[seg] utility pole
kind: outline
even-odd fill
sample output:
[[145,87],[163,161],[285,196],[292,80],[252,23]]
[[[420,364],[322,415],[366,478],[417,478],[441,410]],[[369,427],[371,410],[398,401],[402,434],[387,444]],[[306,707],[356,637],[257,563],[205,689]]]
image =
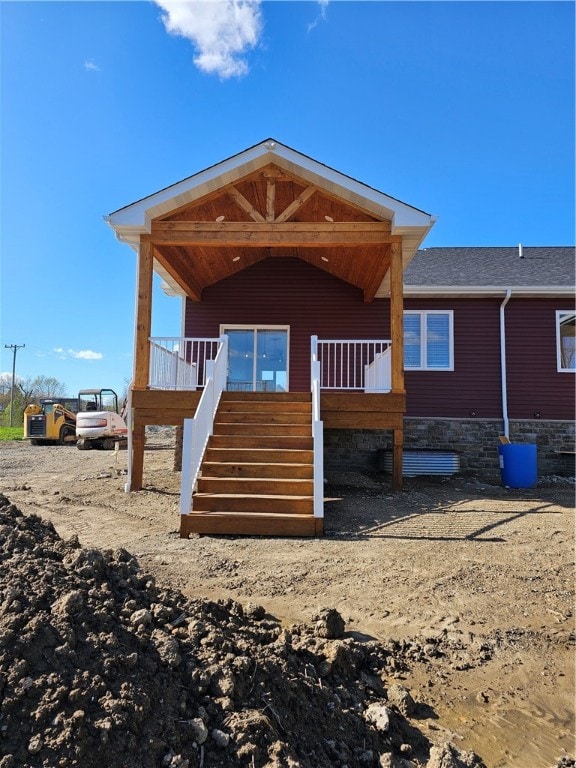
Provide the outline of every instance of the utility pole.
[[25,344],[21,345],[13,344],[9,345],[5,344],[5,348],[12,349],[13,351],[12,383],[11,391],[10,410],[10,427],[14,426],[13,425],[13,409],[14,399],[15,377],[16,360],[16,356],[18,349],[25,347]]

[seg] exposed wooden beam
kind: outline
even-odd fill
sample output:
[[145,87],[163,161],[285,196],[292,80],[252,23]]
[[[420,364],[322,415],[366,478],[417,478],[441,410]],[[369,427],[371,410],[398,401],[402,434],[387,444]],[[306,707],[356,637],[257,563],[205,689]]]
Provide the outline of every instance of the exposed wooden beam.
[[[193,281],[189,275],[190,269],[181,270],[181,258],[176,264],[173,256],[167,257],[160,249],[156,249],[156,259],[171,276],[184,292],[191,300],[199,302],[201,299],[202,286],[195,281]],[[185,276],[184,270],[187,276]]]
[[312,195],[316,191],[316,187],[311,186],[302,191],[285,210],[277,217],[276,222],[280,223],[288,221],[297,211]]
[[379,256],[376,268],[372,267],[370,275],[364,287],[364,303],[370,303],[374,300],[375,296],[390,265],[390,259],[389,254],[390,246],[383,248]]
[[250,216],[253,221],[261,223],[265,221],[264,217],[254,207],[235,187],[231,186],[227,191],[241,209]]
[[275,246],[290,247],[306,246],[311,247],[328,247],[370,245],[381,245],[401,242],[401,237],[390,235],[387,231],[387,225],[373,222],[354,222],[336,223],[304,222],[287,223],[269,222],[201,222],[169,221],[167,222],[154,222],[152,226],[152,234],[148,236],[143,235],[142,239],[149,238],[154,244],[193,245],[228,247],[271,247]]
[[275,201],[276,185],[275,178],[268,178],[267,181],[266,204],[266,220],[269,222],[273,222],[275,218]]
[[398,235],[390,235],[388,222],[362,221],[329,222],[325,221],[305,222],[281,222],[277,219],[274,223],[264,222],[256,223],[252,222],[230,221],[215,222],[210,221],[172,220],[163,221],[153,220],[151,230],[153,234],[167,232],[190,232],[194,233],[211,232],[264,232],[268,231],[289,233],[294,231],[299,232],[363,232],[382,234],[387,237],[386,242],[401,242],[402,237]]
[[290,182],[294,182],[302,184],[304,182],[300,179],[297,179],[293,176],[288,175],[279,169],[269,168],[271,169],[264,169],[259,175],[264,178],[273,178],[279,181]]

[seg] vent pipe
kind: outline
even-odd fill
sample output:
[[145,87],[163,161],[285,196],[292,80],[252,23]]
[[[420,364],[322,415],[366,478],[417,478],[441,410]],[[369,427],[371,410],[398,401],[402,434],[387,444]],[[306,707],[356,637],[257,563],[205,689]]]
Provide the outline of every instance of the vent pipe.
[[523,247],[521,243],[519,243],[518,248],[518,254],[520,259],[522,259],[524,258],[523,253]]

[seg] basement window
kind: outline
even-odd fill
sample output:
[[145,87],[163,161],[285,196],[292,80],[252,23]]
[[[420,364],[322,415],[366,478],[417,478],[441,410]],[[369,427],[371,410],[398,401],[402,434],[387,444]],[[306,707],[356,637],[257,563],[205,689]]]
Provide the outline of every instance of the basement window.
[[576,345],[575,324],[576,314],[572,311],[556,311],[556,327],[557,349],[557,370],[560,372],[572,372],[576,371]]
[[404,314],[404,366],[406,370],[432,370],[449,371],[454,370],[453,355],[453,311],[433,310],[426,311],[406,310]]

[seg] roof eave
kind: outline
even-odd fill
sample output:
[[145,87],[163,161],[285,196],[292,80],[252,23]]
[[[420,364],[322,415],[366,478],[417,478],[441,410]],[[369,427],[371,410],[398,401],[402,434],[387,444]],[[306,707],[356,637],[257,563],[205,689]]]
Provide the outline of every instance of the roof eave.
[[[402,235],[402,267],[404,272],[412,261],[418,250],[437,220],[437,216],[430,216],[428,225],[423,227],[405,227],[397,228],[393,234]],[[375,295],[375,298],[386,298],[390,296],[390,273],[387,272]]]
[[442,285],[404,285],[404,298],[428,298],[455,297],[459,298],[474,297],[504,296],[509,289],[513,297],[550,296],[574,296],[574,287],[561,285],[549,286],[513,285],[464,286]]
[[105,217],[106,222],[115,230],[120,239],[133,243],[133,237],[150,231],[152,220],[217,190],[224,184],[230,184],[271,163],[275,163],[286,170],[337,196],[344,197],[379,216],[392,221],[392,234],[400,234],[403,228],[429,228],[434,217],[429,214],[381,192],[272,140],[268,140],[211,167],[118,210]]

